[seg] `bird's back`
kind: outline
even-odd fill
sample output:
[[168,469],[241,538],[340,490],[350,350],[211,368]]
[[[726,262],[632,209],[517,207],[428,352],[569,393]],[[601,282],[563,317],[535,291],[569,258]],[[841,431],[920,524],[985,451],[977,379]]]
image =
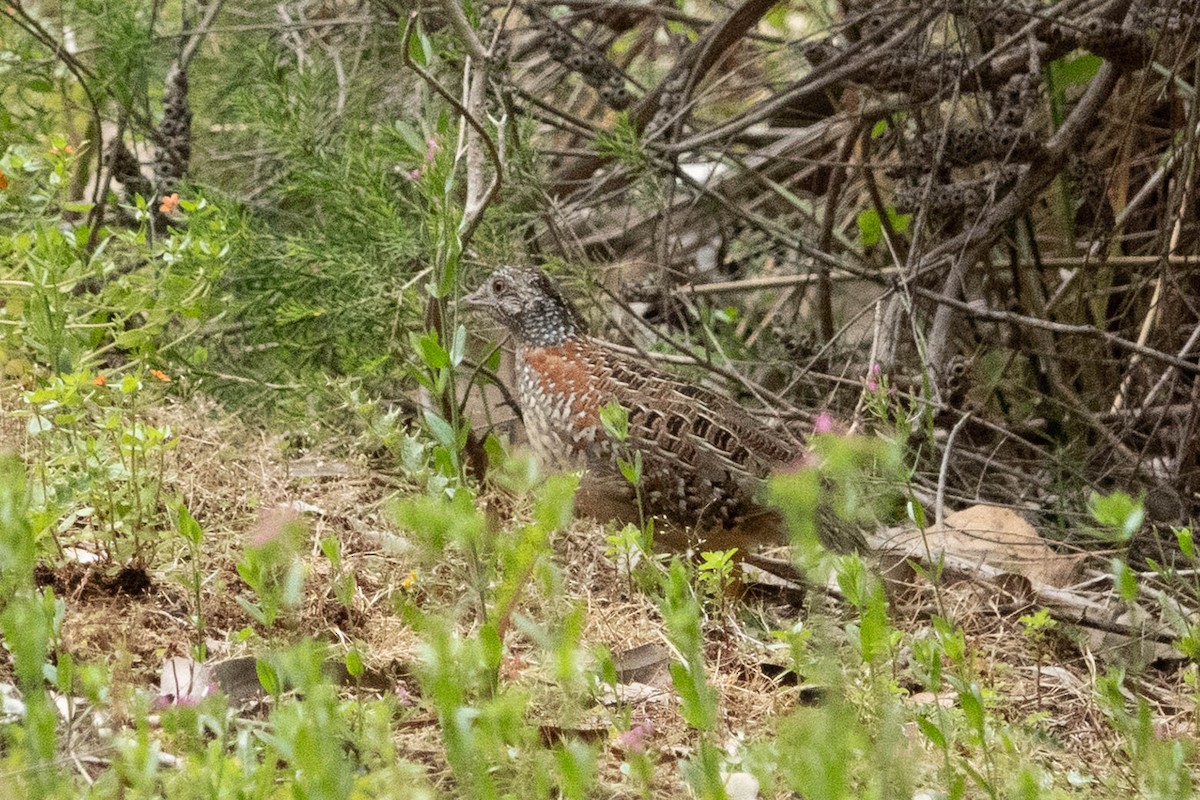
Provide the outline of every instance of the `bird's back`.
[[[550,347],[526,347],[518,350],[518,391],[531,444],[542,460],[559,469],[587,469],[580,504],[601,509],[593,515],[636,520],[636,495],[615,464],[621,448],[641,453],[643,469],[640,488],[643,513],[671,526],[711,533],[759,525],[765,538],[779,535],[778,517],[758,503],[764,478],[774,469],[796,459],[803,450],[786,432],[773,430],[730,401],[619,352],[603,342],[584,335]],[[623,445],[613,441],[601,424],[600,409],[614,400],[627,410],[629,436]]]

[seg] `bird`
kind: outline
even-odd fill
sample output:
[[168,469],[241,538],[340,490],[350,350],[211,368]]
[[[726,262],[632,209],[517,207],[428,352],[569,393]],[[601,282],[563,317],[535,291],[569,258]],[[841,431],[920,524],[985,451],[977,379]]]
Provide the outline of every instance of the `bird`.
[[[534,455],[551,471],[583,471],[575,507],[586,516],[625,523],[655,519],[655,546],[678,550],[745,550],[756,545],[787,540],[783,515],[762,501],[766,478],[774,471],[805,460],[806,449],[789,435],[752,416],[736,402],[617,350],[611,343],[589,335],[586,322],[555,280],[535,266],[502,266],[462,300],[486,311],[509,331],[515,341],[515,393]],[[614,401],[625,409],[627,433],[621,442],[603,424],[601,409]],[[636,490],[620,469],[619,459],[631,460],[639,453],[643,470]],[[824,537],[839,550],[850,549],[841,537]]]

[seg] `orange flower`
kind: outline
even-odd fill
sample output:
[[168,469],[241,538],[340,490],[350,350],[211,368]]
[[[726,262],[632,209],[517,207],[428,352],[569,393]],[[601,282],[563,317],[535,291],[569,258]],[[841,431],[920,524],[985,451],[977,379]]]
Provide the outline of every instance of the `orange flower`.
[[8,181],[4,174],[2,170],[0,170],[0,190],[6,189],[9,186]]
[[93,378],[92,383],[97,386],[104,387],[107,383],[107,378],[103,374],[99,374]]
[[74,154],[75,149],[72,145],[68,144],[64,146],[64,152],[67,154]]
[[173,213],[178,208],[180,201],[178,193],[173,193],[162,198],[162,202],[158,210],[162,213],[167,214]]
[[167,383],[171,382],[171,378],[167,374],[162,371],[155,369],[151,369],[149,372],[151,376],[162,382]]

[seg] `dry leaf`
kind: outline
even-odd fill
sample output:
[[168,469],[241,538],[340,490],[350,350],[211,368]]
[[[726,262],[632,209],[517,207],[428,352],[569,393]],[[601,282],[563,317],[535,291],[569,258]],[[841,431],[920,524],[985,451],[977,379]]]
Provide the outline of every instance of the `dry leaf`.
[[160,700],[170,704],[180,704],[185,705],[194,704],[208,695],[216,685],[210,670],[204,665],[189,658],[181,657],[171,657],[164,662],[160,678]]
[[613,654],[613,661],[618,681],[623,684],[646,683],[668,664],[670,655],[668,649],[660,643],[651,642]]
[[1038,532],[1022,517],[1012,510],[996,506],[976,505],[946,516],[941,533],[932,525],[923,532],[904,528],[882,545],[887,551],[922,560],[932,557],[935,561],[941,553],[960,561],[988,566],[1025,577],[1034,582],[1059,587],[1069,586],[1077,581],[1083,564],[1083,555],[1057,553],[1048,546]]

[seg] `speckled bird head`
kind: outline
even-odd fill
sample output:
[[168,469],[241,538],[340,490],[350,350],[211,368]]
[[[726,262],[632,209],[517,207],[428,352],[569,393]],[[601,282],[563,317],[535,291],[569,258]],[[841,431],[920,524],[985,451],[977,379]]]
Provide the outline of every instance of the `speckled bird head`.
[[485,308],[512,332],[523,345],[536,347],[553,346],[583,335],[586,331],[583,321],[575,307],[564,297],[557,283],[538,268],[507,266],[495,271],[472,293],[463,298],[465,302]]

